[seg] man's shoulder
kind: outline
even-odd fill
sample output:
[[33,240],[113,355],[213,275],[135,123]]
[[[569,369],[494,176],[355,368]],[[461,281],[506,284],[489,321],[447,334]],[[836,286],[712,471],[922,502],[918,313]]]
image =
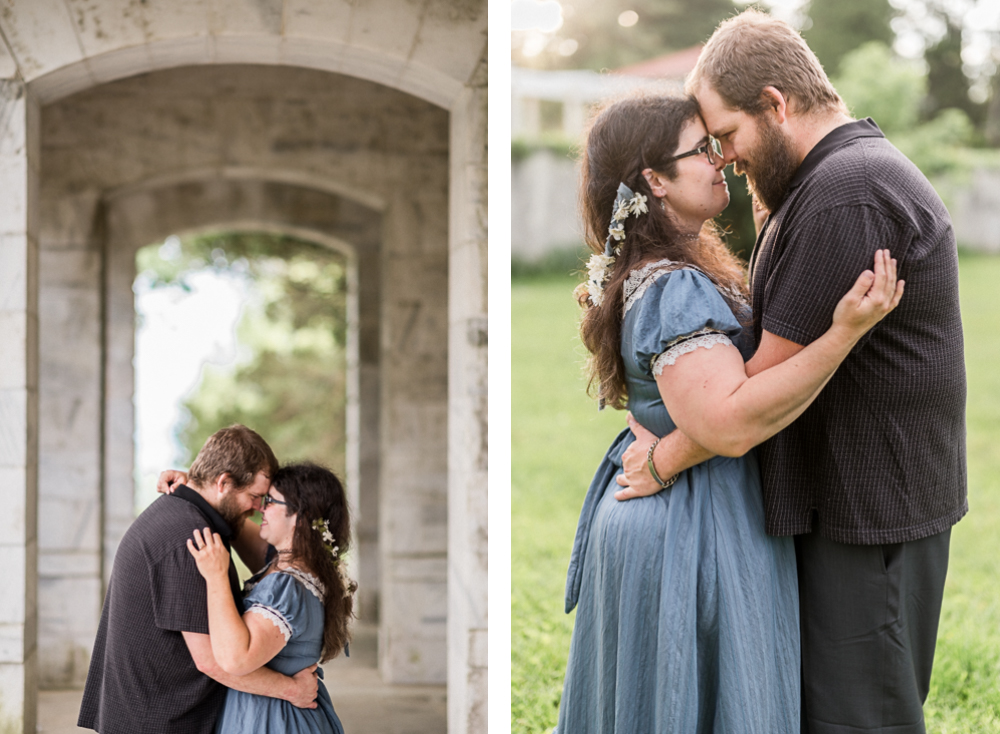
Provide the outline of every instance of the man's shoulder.
[[828,198],[860,191],[870,195],[882,193],[886,183],[894,181],[896,185],[907,180],[921,184],[926,183],[926,178],[916,165],[888,140],[883,137],[862,137],[846,143],[830,153],[819,163],[810,178],[811,184],[825,188]]
[[123,536],[119,551],[132,549],[142,552],[149,560],[154,561],[173,551],[178,547],[184,547],[184,541],[191,536],[194,528],[202,528],[207,524],[207,520],[194,504],[181,498],[170,495],[163,495],[158,498],[139,515]]

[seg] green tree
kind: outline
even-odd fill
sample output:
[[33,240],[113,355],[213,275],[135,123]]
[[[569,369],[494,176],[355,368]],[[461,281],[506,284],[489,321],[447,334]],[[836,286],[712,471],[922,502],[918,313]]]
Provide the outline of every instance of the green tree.
[[927,87],[927,77],[916,64],[897,58],[887,46],[879,42],[871,42],[847,54],[841,64],[842,73],[832,81],[855,117],[872,117],[890,140],[929,177],[964,167],[969,159],[962,151],[970,143],[974,129],[965,111],[954,108],[942,110],[931,120],[919,123],[920,113]]
[[[545,53],[531,60],[514,53],[515,63],[546,68],[568,68],[611,69],[687,48],[706,41],[720,21],[738,11],[731,0],[576,0],[563,3],[564,23],[550,42]],[[573,40],[578,44],[576,52],[567,58],[556,52],[561,42]],[[619,24],[618,18],[624,11],[634,11],[639,19],[634,25],[626,27]]]
[[946,25],[946,33],[937,43],[926,50],[924,56],[928,69],[928,94],[925,104],[925,116],[931,118],[939,111],[948,108],[962,109],[971,119],[981,124],[985,118],[986,108],[984,104],[974,103],[969,96],[970,81],[963,71],[962,52],[962,28],[945,12],[939,8],[936,13]]
[[159,247],[145,248],[139,252],[138,265],[158,286],[175,285],[186,287],[185,280],[190,273],[208,268],[219,271],[240,272],[254,283],[257,299],[245,308],[237,333],[239,346],[250,355],[231,370],[208,366],[195,393],[184,404],[188,418],[177,430],[190,460],[214,431],[236,422],[252,426],[266,439],[282,462],[309,459],[344,472],[345,412],[346,273],[343,256],[323,247],[297,239],[263,233],[228,233],[182,239],[181,251],[165,258]]
[[841,60],[847,53],[869,41],[880,41],[889,46],[895,38],[890,24],[894,11],[888,0],[812,0],[808,8],[809,22],[803,35],[810,47],[815,53],[829,76],[839,74]]

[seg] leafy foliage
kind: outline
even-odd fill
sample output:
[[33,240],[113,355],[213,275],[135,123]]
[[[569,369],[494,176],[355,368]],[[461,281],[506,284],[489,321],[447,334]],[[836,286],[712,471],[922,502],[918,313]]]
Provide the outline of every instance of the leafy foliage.
[[838,73],[842,59],[848,52],[870,41],[879,41],[887,45],[892,43],[894,36],[890,23],[894,12],[888,0],[812,0],[807,13],[812,24],[802,34],[815,53],[829,76]]
[[[514,54],[517,65],[549,68],[586,68],[598,70],[618,67],[687,48],[706,41],[719,23],[738,10],[730,0],[577,0],[571,3],[563,3],[564,24],[549,43],[547,51],[538,57],[530,58]],[[574,40],[580,45],[571,57],[561,57],[555,51],[561,41]],[[620,26],[618,16],[629,9],[638,15],[638,23],[629,27]]]
[[187,275],[204,268],[240,273],[255,283],[258,299],[245,308],[238,330],[238,343],[251,355],[231,370],[207,366],[195,394],[183,403],[189,418],[178,430],[190,460],[214,431],[233,423],[243,423],[257,430],[267,440],[282,463],[305,458],[344,471],[345,411],[346,276],[344,258],[331,250],[294,238],[263,233],[231,232],[173,240],[171,246],[143,248],[138,256],[138,267],[152,277],[155,286],[177,285],[184,288]]
[[973,126],[965,112],[955,108],[943,109],[930,121],[919,123],[920,112],[927,86],[927,77],[919,67],[896,57],[886,45],[880,42],[870,42],[847,54],[841,64],[842,74],[832,81],[855,117],[872,117],[891,141],[929,177],[965,169],[970,159],[965,150],[973,135]]

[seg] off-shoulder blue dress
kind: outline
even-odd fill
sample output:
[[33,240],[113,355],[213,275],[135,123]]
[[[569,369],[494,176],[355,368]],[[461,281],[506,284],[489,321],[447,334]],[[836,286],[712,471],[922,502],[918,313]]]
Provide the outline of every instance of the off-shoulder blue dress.
[[[272,621],[285,637],[287,644],[266,666],[281,673],[290,676],[318,662],[321,656],[325,615],[322,601],[323,591],[321,583],[313,575],[290,569],[252,577],[245,586],[244,612],[257,613]],[[216,725],[216,734],[343,734],[343,729],[324,684],[319,680],[317,709],[301,709],[284,700],[246,693],[230,689]]]
[[[740,458],[715,457],[682,473],[672,488],[649,497],[620,502],[614,499],[622,454],[634,438],[627,429],[618,436],[599,467],[585,499],[572,554],[566,587],[566,612],[577,609],[557,729],[558,734],[784,734],[799,731],[799,653],[797,579],[793,540],[766,536],[758,465],[753,451]],[[752,352],[751,339],[711,281],[701,272],[662,260],[632,273],[628,281],[621,344],[626,373],[629,409],[640,423],[661,437],[676,428],[659,395],[654,375],[688,351],[732,343],[746,360]]]

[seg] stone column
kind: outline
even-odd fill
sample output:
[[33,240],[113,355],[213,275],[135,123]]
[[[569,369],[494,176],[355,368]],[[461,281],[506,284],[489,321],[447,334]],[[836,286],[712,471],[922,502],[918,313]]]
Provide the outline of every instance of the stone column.
[[484,60],[469,86],[465,89],[451,111],[451,134],[449,259],[448,522],[448,734],[477,734],[487,732],[487,221],[487,106],[486,65]]
[[38,509],[43,521],[38,529],[39,682],[42,689],[83,688],[103,603],[102,556],[102,482],[101,478],[103,390],[102,285],[103,217],[96,192],[56,195],[43,189],[39,203],[39,444]]
[[39,108],[19,79],[0,80],[0,293],[0,484],[0,563],[4,576],[4,589],[0,596],[0,732],[34,732],[36,728],[37,690],[37,536],[37,363],[38,341],[37,304],[37,245],[34,209],[37,198],[39,171]]

